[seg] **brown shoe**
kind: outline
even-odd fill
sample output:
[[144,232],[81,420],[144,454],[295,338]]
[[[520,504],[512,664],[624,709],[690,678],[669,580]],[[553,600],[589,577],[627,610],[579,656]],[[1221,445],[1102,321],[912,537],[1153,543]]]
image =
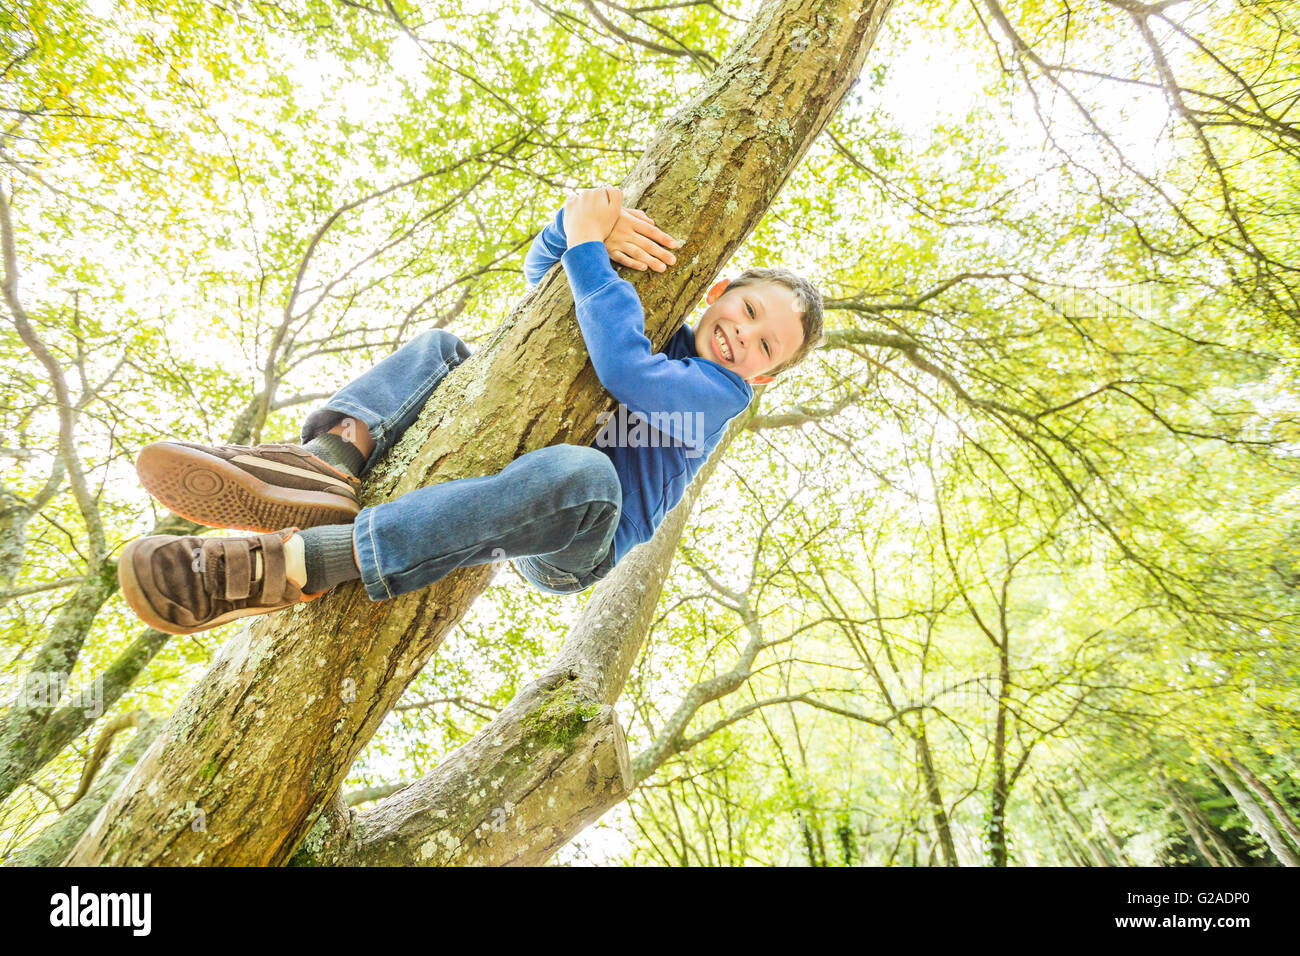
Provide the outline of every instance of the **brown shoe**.
[[212,527],[267,532],[290,526],[305,528],[320,525],[352,523],[360,509],[356,492],[360,482],[297,445],[209,446],[170,441],[151,444],[142,449],[135,466],[143,486],[156,498],[179,516]]
[[287,576],[284,544],[297,529],[293,528],[252,537],[208,538],[160,535],[133,540],[124,547],[118,563],[119,583],[127,603],[142,621],[154,628],[171,634],[189,634],[213,628],[244,616],[263,614],[318,597],[325,591],[305,596]]

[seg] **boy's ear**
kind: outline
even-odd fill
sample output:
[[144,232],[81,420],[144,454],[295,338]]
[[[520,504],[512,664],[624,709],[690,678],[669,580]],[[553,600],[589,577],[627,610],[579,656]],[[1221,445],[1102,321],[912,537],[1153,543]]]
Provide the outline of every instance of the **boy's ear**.
[[713,285],[708,291],[706,295],[706,300],[707,304],[712,305],[723,293],[730,284],[729,279],[722,279]]

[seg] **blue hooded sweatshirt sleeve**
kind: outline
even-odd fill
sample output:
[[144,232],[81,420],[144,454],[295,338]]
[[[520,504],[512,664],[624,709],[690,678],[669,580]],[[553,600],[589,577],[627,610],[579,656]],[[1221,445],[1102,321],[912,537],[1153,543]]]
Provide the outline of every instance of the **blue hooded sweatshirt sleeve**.
[[567,248],[567,239],[563,225],[563,207],[554,218],[534,240],[525,257],[523,268],[527,284],[531,287],[536,286],[551,267],[558,262]]
[[611,457],[618,471],[624,494],[623,513],[615,539],[616,561],[633,545],[648,539],[720,439],[729,421],[742,412],[754,398],[752,388],[736,373],[698,355],[689,326],[675,333],[664,352],[655,352],[644,330],[644,310],[634,287],[615,273],[602,242],[592,241],[567,248],[562,209],[535,240],[526,257],[524,271],[529,284],[534,286],[559,259],[570,282],[580,328],[598,378],[604,387],[635,418],[642,419],[652,431],[670,435],[674,442],[598,441],[594,444]]

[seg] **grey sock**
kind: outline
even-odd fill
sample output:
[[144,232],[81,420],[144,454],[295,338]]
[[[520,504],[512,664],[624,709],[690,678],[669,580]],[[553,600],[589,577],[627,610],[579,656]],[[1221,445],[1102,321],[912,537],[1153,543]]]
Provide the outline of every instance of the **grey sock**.
[[309,594],[320,592],[361,576],[353,555],[353,524],[320,526],[297,531],[304,543],[304,555],[307,578],[303,592]]
[[307,442],[304,447],[327,463],[355,477],[359,476],[364,467],[366,459],[358,448],[338,435],[327,432],[319,435]]

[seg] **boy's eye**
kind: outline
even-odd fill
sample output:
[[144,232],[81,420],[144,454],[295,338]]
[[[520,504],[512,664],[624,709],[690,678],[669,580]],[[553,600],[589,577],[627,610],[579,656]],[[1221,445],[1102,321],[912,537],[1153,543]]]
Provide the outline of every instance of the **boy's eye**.
[[748,312],[751,318],[755,315],[752,305],[747,301],[746,301],[745,305]]
[[770,357],[770,349],[766,340],[762,340],[762,345],[766,354]]

